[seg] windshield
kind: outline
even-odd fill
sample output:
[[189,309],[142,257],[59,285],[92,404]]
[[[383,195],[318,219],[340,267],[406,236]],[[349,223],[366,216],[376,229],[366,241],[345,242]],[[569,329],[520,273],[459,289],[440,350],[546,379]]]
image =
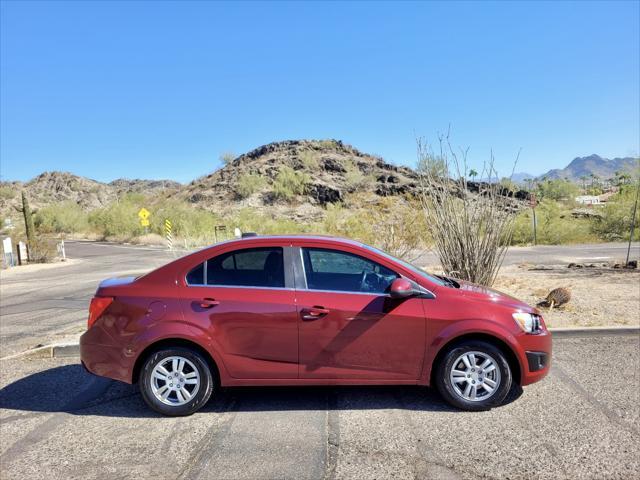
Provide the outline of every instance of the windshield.
[[422,269],[410,263],[395,257],[379,249],[363,244],[364,247],[374,252],[383,256],[388,259],[400,264],[420,277],[424,278],[433,283],[440,286],[447,286],[447,282],[435,276],[428,273]]

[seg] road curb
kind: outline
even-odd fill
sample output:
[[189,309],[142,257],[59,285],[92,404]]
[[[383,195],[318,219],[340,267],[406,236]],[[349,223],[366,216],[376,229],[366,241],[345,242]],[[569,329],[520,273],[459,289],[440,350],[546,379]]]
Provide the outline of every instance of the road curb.
[[54,344],[42,346],[31,349],[1,358],[0,360],[6,360],[18,358],[54,358],[77,357],[80,353],[79,343],[63,343],[59,344]]
[[[555,338],[572,337],[589,337],[604,336],[627,335],[640,335],[640,327],[635,327],[621,326],[619,327],[596,327],[574,328],[550,328],[549,330]],[[63,343],[42,346],[15,354],[0,358],[0,360],[5,360],[19,358],[61,358],[78,357],[80,353],[79,343]]]
[[554,337],[584,337],[601,336],[624,335],[636,335],[640,334],[640,327],[618,326],[620,327],[596,327],[574,328],[549,328]]

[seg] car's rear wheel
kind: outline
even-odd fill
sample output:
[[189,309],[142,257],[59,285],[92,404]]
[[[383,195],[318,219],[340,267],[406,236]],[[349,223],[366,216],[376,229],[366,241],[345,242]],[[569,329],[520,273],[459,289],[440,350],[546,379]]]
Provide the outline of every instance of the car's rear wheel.
[[438,366],[436,373],[436,387],[447,402],[459,408],[467,410],[486,410],[501,404],[510,390],[512,383],[512,373],[508,362],[504,354],[500,349],[489,343],[481,341],[468,341],[451,347],[445,354]]
[[214,383],[211,371],[205,359],[196,351],[181,347],[174,347],[160,350],[153,353],[146,359],[143,365],[140,378],[140,389],[145,402],[153,409],[162,414],[172,416],[190,415],[205,405],[212,393]]

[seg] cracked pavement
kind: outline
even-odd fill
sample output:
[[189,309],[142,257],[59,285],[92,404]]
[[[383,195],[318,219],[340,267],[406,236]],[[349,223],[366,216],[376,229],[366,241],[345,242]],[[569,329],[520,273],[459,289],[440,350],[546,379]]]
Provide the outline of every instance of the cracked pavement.
[[146,407],[136,387],[95,377],[84,372],[75,359],[13,359],[0,362],[2,381],[0,392],[0,471],[3,479],[47,478],[56,479],[148,478],[215,479],[368,479],[391,478],[421,479],[532,478],[566,479],[635,478],[640,471],[640,337],[636,334],[599,337],[589,336],[556,339],[553,372],[543,381],[516,392],[510,403],[488,412],[459,412],[446,405],[433,390],[421,387],[313,387],[231,388],[218,390],[206,407],[190,417],[168,418],[158,416]]

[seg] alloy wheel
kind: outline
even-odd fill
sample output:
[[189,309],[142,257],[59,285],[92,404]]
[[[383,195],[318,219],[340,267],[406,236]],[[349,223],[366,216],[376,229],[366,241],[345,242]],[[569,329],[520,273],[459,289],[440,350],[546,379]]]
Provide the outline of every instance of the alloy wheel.
[[470,351],[462,354],[454,362],[450,372],[450,381],[456,394],[465,400],[475,402],[483,401],[493,396],[500,386],[501,376],[497,361],[490,355],[486,353],[478,351]]
[[200,375],[195,365],[189,360],[180,356],[171,356],[163,359],[156,364],[153,369],[150,378],[151,389],[155,397],[164,404],[171,406],[180,406],[189,402],[197,393],[200,387]]

